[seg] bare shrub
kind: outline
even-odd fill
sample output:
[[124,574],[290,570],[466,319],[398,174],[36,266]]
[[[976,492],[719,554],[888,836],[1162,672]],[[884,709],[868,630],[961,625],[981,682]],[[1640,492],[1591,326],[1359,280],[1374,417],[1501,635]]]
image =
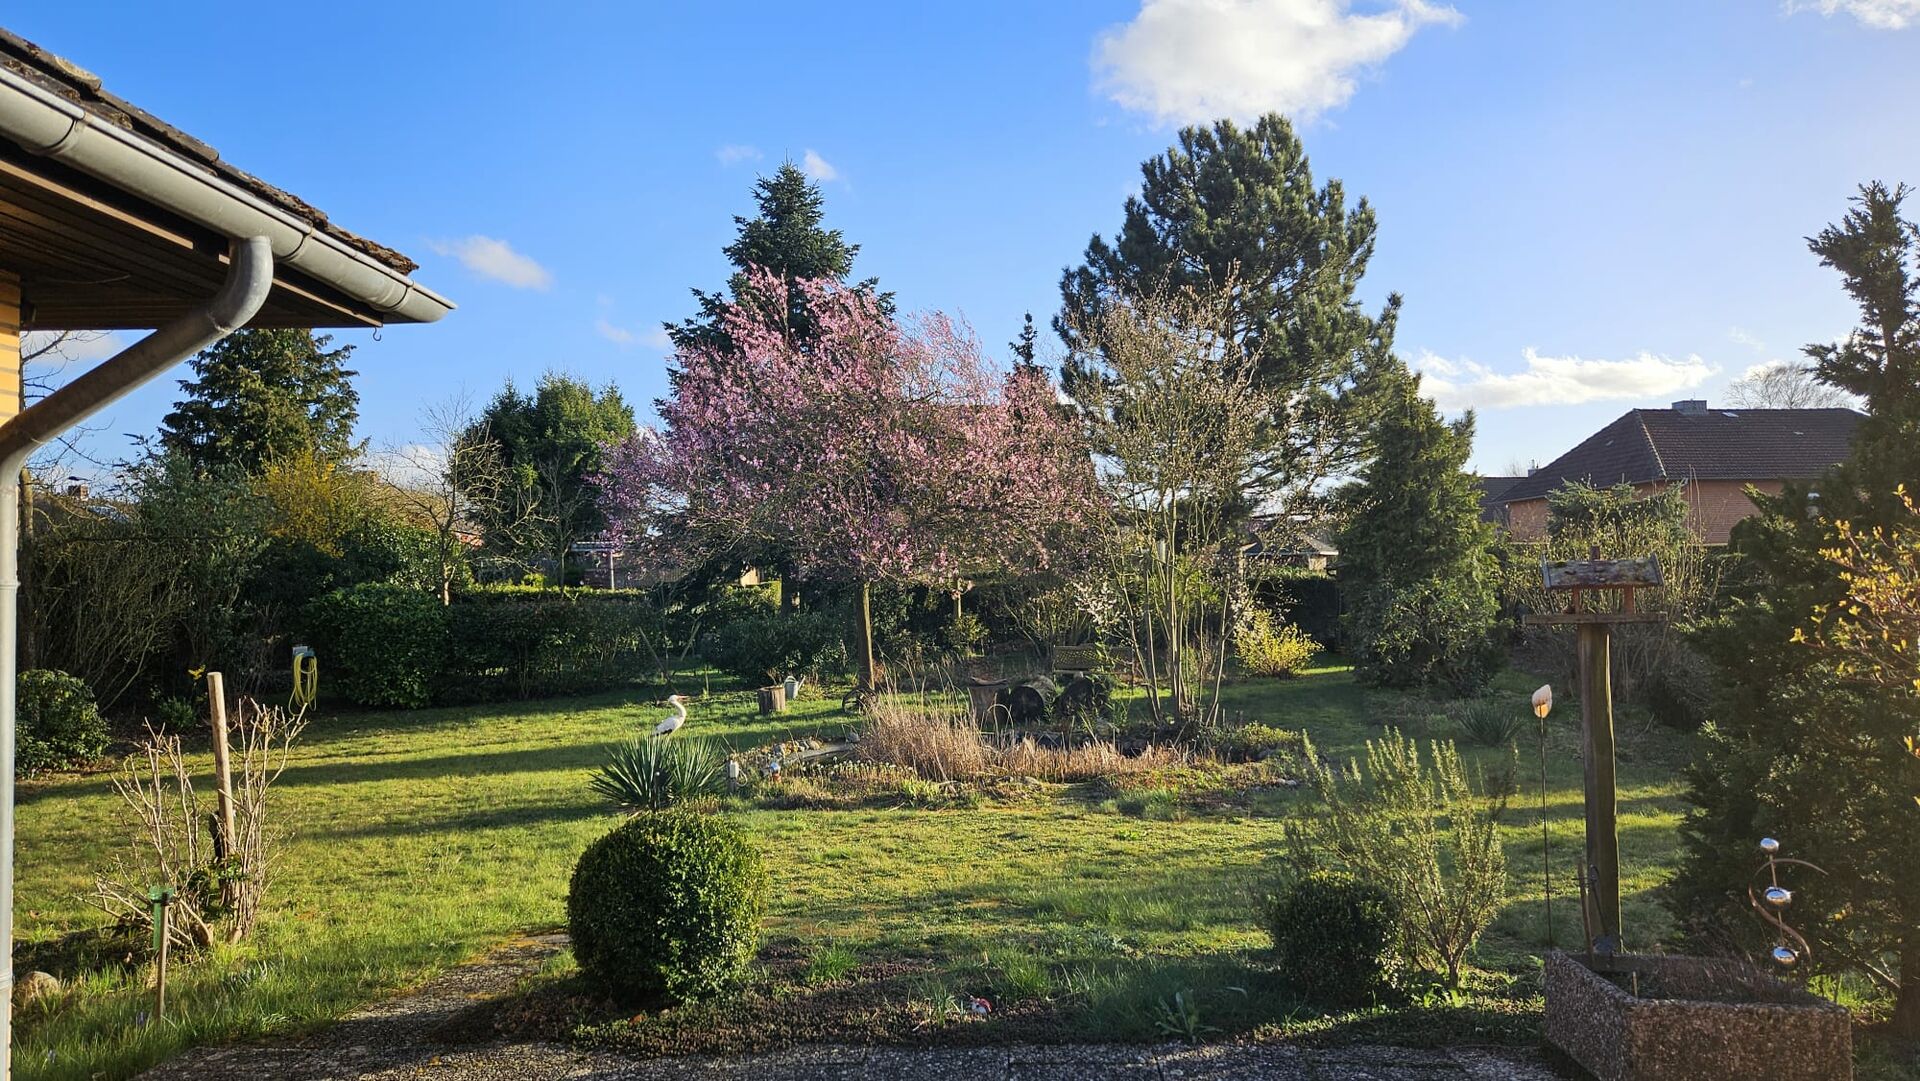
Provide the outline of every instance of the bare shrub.
[[149,728],[136,753],[127,758],[112,785],[129,811],[128,848],[107,874],[96,876],[93,904],[121,923],[152,928],[147,889],[154,884],[176,889],[169,940],[181,948],[203,948],[220,939],[237,943],[252,931],[270,881],[272,865],[286,830],[269,816],[268,790],[286,767],[292,746],[306,725],[304,715],[239,699],[229,732],[234,822],[233,837],[220,839],[213,803],[195,791],[180,738]]

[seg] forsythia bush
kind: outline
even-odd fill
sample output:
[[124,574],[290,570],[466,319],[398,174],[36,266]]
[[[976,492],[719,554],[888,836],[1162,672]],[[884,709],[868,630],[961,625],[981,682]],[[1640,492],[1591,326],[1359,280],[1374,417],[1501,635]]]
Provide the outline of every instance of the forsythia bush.
[[1277,625],[1272,615],[1264,610],[1256,609],[1234,636],[1233,645],[1243,670],[1250,675],[1286,677],[1296,676],[1308,666],[1319,651],[1319,646],[1297,626],[1283,622]]

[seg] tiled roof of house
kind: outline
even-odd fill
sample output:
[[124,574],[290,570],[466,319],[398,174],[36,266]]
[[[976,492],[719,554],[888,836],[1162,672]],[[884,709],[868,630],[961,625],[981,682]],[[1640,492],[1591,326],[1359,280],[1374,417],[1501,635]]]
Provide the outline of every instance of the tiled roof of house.
[[1527,478],[1523,476],[1482,476],[1477,479],[1477,485],[1480,491],[1481,520],[1491,522],[1501,522],[1506,493],[1517,484]]
[[101,80],[86,69],[0,28],[0,65],[71,101],[104,122],[145,137],[201,164],[210,172],[246,190],[402,274],[410,274],[418,265],[397,251],[332,224],[324,212],[297,197],[223,161],[215,148],[102,88]]
[[1851,409],[1707,409],[1703,403],[1681,403],[1685,408],[1631,410],[1566,453],[1507,489],[1498,499],[1502,504],[1540,498],[1568,482],[1584,482],[1599,486],[1685,480],[1782,480],[1815,478],[1846,458],[1863,414]]

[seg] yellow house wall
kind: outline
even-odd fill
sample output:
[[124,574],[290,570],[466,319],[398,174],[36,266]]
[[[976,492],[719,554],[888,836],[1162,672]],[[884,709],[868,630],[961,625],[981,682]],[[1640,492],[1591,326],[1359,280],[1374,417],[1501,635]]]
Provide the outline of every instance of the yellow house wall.
[[22,383],[19,336],[20,332],[20,284],[17,276],[5,271],[0,271],[0,422],[18,414],[22,407]]

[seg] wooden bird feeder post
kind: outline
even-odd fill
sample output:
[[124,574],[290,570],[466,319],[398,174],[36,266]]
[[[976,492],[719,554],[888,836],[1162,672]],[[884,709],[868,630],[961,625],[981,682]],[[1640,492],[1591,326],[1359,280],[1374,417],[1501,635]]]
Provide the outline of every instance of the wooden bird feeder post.
[[[1635,590],[1664,584],[1657,556],[1628,559],[1601,559],[1596,548],[1587,560],[1542,561],[1543,586],[1552,592],[1570,591],[1570,604],[1565,612],[1527,615],[1524,623],[1535,626],[1574,626],[1583,736],[1585,819],[1584,915],[1590,952],[1609,955],[1621,951],[1621,925],[1615,740],[1611,696],[1610,649],[1611,628],[1619,624],[1664,622],[1664,616],[1635,610]],[[1588,610],[1587,593],[1619,596],[1619,605]]]

